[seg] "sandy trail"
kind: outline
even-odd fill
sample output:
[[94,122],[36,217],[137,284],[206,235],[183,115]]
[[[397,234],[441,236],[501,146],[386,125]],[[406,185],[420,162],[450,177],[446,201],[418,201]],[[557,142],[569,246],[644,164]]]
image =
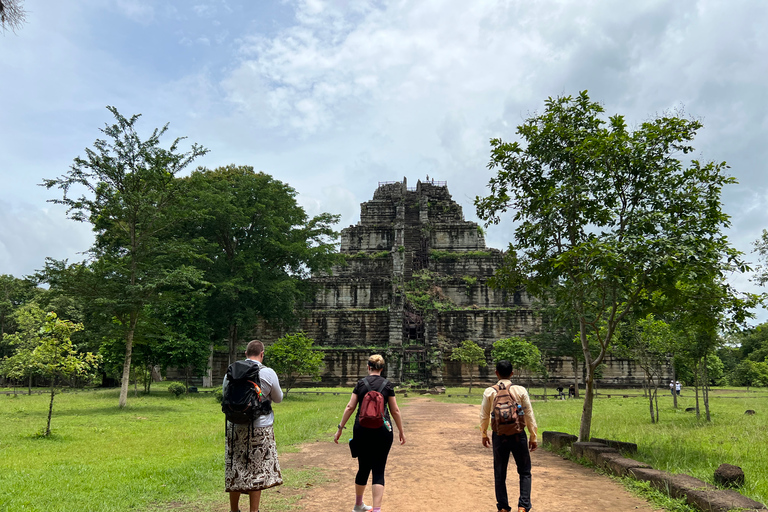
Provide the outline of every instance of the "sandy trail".
[[[411,400],[402,409],[407,443],[400,447],[397,436],[388,460],[383,512],[416,512],[433,511],[466,512],[495,511],[491,449],[481,446],[479,432],[475,427],[478,423],[479,405],[449,404],[433,401],[423,396]],[[609,478],[540,448],[532,454],[533,474],[532,504],[534,512],[620,512],[656,510],[643,500],[633,496]],[[318,467],[324,470],[330,482],[308,489],[298,508],[308,512],[350,512],[354,503],[353,479],[357,468],[357,461],[351,458],[346,444],[318,442],[303,446],[300,452],[281,455],[281,466],[297,468]],[[511,461],[508,483],[511,505],[516,505],[518,486],[517,474]],[[371,504],[370,485],[366,491],[365,502]]]

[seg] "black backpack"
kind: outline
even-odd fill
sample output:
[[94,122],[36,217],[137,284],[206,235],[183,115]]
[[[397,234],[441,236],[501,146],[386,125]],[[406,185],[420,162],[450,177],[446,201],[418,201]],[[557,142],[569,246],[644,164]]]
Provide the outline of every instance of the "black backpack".
[[268,414],[271,410],[271,402],[262,393],[259,375],[260,365],[254,362],[246,360],[233,362],[227,369],[227,384],[222,401],[222,412],[226,415],[226,419],[233,424],[249,424],[258,416]]

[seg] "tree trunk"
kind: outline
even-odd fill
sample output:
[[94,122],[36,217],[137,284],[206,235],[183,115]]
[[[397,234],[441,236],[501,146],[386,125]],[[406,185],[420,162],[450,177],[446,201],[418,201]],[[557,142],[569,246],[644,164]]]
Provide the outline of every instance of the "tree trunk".
[[229,337],[228,341],[229,349],[229,365],[235,362],[237,357],[236,350],[236,346],[238,334],[238,327],[236,323],[229,325]]
[[650,383],[650,378],[646,372],[646,376],[644,384],[647,388],[647,396],[649,400],[650,414],[652,424],[656,423],[656,418],[654,412],[654,407],[653,398],[650,391],[651,384]]
[[119,407],[124,408],[127,403],[127,396],[129,384],[131,366],[132,348],[134,335],[138,317],[138,312],[130,312],[129,328],[126,334],[126,352],[122,377],[121,387],[119,399]]
[[593,381],[590,374],[588,376],[586,382],[584,399],[578,439],[581,442],[589,441],[590,437],[593,405],[594,398],[593,387]]
[[54,385],[56,380],[52,377],[51,382],[51,387],[50,391],[51,391],[49,408],[47,421],[47,425],[45,435],[46,437],[50,436],[51,432],[50,428],[52,415],[52,411],[55,393],[55,389]]
[[676,410],[678,407],[678,399],[676,387],[677,379],[676,371],[674,363],[674,357],[673,355],[672,362],[673,387],[673,405]]
[[702,392],[704,402],[705,410],[705,416],[707,422],[711,422],[711,419],[709,405],[709,387],[708,376],[707,361],[706,356],[703,361],[702,373],[703,377]]
[[579,398],[579,389],[578,366],[578,360],[576,356],[575,357],[574,355],[572,365],[573,363],[574,379],[574,398]]
[[135,398],[138,398],[138,379],[136,374],[135,365],[132,369],[131,374],[133,375],[134,387],[134,394]]
[[471,394],[473,377],[473,373],[470,365],[469,376],[469,389],[468,394]]
[[695,365],[696,368],[694,376],[695,398],[695,404],[696,414],[697,418],[700,418],[699,394],[699,382],[700,384],[699,375],[699,365],[698,361]]
[[33,377],[31,373],[30,374],[28,380],[28,395],[31,396],[32,394],[32,381]]

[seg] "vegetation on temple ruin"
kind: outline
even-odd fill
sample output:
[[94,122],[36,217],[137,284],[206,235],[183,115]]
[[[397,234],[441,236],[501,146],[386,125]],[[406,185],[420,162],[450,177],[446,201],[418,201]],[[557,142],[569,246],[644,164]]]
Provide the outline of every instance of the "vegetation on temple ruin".
[[418,272],[414,272],[413,277],[405,283],[405,295],[407,302],[411,304],[414,309],[418,311],[427,312],[432,310],[443,311],[458,309],[455,303],[450,300],[443,292],[441,285],[443,278],[425,268]]
[[468,251],[460,252],[436,250],[429,250],[429,258],[438,261],[446,261],[477,258],[492,258],[501,254],[497,252],[487,251]]
[[387,258],[391,256],[391,252],[388,250],[383,251],[375,252],[367,252],[361,251],[353,253],[345,253],[341,255],[347,260],[354,259],[362,259],[362,260]]

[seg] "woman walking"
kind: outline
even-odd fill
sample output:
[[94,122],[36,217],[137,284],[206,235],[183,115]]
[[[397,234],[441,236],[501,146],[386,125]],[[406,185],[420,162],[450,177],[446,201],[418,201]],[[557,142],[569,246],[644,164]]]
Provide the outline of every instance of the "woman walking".
[[[367,362],[368,376],[358,382],[345,409],[334,440],[337,444],[348,420],[357,409],[353,431],[352,445],[358,460],[358,471],[355,478],[355,504],[352,512],[381,512],[385,481],[384,474],[388,455],[393,442],[392,418],[398,428],[400,444],[405,444],[405,440],[400,411],[397,405],[392,384],[381,376],[386,363],[381,355],[372,355]],[[383,395],[385,404],[383,426],[372,428],[360,425],[360,410],[359,406],[368,392],[378,392]],[[372,473],[372,485],[373,507],[363,504],[363,496],[370,474]]]

